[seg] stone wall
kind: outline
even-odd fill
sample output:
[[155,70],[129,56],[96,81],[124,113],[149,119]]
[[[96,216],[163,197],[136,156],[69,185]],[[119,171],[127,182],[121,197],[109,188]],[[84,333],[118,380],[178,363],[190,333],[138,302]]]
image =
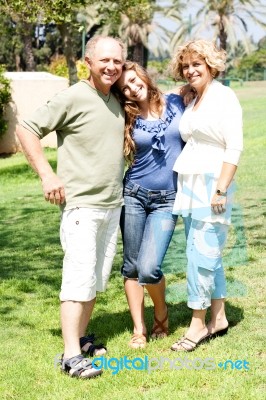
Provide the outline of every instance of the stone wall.
[[[4,136],[0,140],[0,154],[7,153],[7,154],[14,153],[21,150],[16,134],[16,125],[19,124],[22,119],[26,118],[39,107],[44,104],[57,93],[67,88],[68,86],[68,80],[45,72],[6,72],[5,75],[11,82],[12,96],[12,102],[7,106],[6,116],[8,123],[8,130]],[[56,135],[54,131],[42,139],[41,142],[43,146],[52,147],[57,147]]]

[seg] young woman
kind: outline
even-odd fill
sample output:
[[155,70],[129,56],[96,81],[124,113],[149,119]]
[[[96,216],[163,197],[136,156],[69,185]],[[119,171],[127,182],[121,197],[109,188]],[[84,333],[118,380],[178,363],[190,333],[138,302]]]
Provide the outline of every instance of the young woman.
[[[218,50],[212,42],[201,40],[193,40],[179,47],[172,61],[172,65],[175,78],[180,79],[186,79],[196,92],[196,96],[186,109],[181,119],[180,126],[181,136],[187,143],[182,153],[177,159],[174,168],[178,173],[178,192],[173,212],[186,218],[189,231],[187,242],[187,252],[188,266],[187,270],[188,290],[188,305],[193,311],[191,323],[184,337],[176,342],[170,349],[176,351],[192,351],[200,344],[211,338],[224,335],[228,329],[228,323],[225,312],[225,301],[226,293],[225,280],[222,262],[222,251],[225,244],[231,217],[233,185],[233,180],[239,160],[243,145],[242,120],[242,111],[238,100],[235,94],[229,87],[225,87],[215,79],[225,68],[226,53],[222,50]],[[211,307],[211,320],[207,326],[205,322],[207,307]]]
[[144,288],[145,286],[154,304],[154,321],[151,334],[151,338],[162,338],[168,335],[168,313],[165,298],[165,280],[161,267],[175,228],[177,217],[172,212],[176,191],[176,184],[177,174],[172,170],[176,158],[181,152],[183,144],[179,131],[179,121],[185,109],[181,92],[184,88],[178,88],[165,95],[156,87],[147,73],[142,67],[133,62],[126,62],[121,76],[115,86],[125,110],[126,117],[125,138],[125,155],[130,165],[125,175],[124,182],[124,197],[125,205],[122,211],[121,226],[124,249],[124,256],[122,270],[126,295],[134,326],[133,335],[128,345],[133,348],[144,348],[146,344],[147,330],[144,318]]

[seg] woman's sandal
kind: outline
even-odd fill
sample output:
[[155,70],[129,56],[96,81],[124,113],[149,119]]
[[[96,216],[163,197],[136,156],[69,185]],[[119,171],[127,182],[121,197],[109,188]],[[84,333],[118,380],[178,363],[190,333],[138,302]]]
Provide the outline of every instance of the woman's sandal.
[[[204,336],[197,342],[196,342],[186,337],[183,337],[172,345],[171,348],[171,350],[176,351],[182,351],[189,352],[193,351],[200,345],[209,341],[210,339],[210,334],[208,334]],[[178,347],[179,345],[179,349]]]
[[144,334],[140,334],[134,333],[129,343],[129,347],[131,347],[133,349],[142,349],[146,347],[146,341],[147,343],[146,335]]
[[[62,354],[61,367],[61,371],[68,374],[71,377],[76,377],[84,379],[90,379],[95,377],[101,375],[103,371],[99,367],[99,369],[94,367],[89,359],[83,358],[85,357],[81,354],[78,355],[67,359],[63,359],[63,355]],[[82,375],[86,370],[87,374]]]
[[220,330],[213,333],[209,333],[210,337],[210,339],[214,339],[218,337],[225,336],[223,335],[227,334],[229,328],[228,326],[225,328]]
[[[92,357],[94,356],[98,356],[103,355],[107,353],[107,349],[102,343],[98,344],[94,344],[94,342],[96,339],[94,334],[90,334],[92,335],[85,336],[80,338],[80,346],[82,351]],[[89,346],[85,351],[84,346],[89,343],[91,344]],[[100,352],[96,350],[98,350],[103,350]]]
[[151,334],[151,338],[154,339],[162,339],[168,336],[168,326],[166,326],[164,325],[167,320],[168,322],[168,310],[165,317],[162,321],[159,321],[154,314],[154,322],[155,324],[152,329]]

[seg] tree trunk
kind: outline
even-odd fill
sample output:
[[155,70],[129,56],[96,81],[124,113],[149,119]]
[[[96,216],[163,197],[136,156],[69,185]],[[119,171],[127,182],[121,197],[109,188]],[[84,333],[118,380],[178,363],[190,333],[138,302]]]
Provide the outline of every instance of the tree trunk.
[[19,54],[15,54],[15,58],[16,72],[22,71],[21,70],[21,59]]
[[[227,44],[227,33],[226,33],[222,18],[223,17],[220,17],[219,30],[219,35],[220,49],[224,49],[226,52]],[[221,78],[224,79],[226,74],[226,71],[222,71],[220,74]]]
[[64,55],[65,55],[68,68],[69,76],[69,84],[71,85],[75,84],[78,80],[77,74],[76,61],[73,51],[74,46],[73,45],[71,33],[71,25],[68,23],[64,23],[57,26],[60,32],[62,38]]
[[128,59],[132,61],[134,61],[138,63],[142,66],[146,68],[147,66],[148,55],[148,51],[141,41],[139,42],[134,45],[129,47],[128,50]]
[[33,25],[30,23],[23,22],[22,25],[22,36],[24,44],[24,51],[25,57],[26,71],[35,71],[36,64],[35,63],[33,51],[32,42],[32,37]]

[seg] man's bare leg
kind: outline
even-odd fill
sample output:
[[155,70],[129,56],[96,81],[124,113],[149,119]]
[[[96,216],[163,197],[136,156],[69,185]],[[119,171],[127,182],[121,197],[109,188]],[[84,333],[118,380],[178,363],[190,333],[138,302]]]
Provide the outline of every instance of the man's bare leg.
[[67,301],[61,302],[61,319],[62,331],[64,343],[64,357],[69,358],[73,357],[81,353],[80,345],[79,341],[81,333],[81,331],[84,335],[84,329],[85,323],[88,323],[90,317],[95,303],[95,299],[88,302]]

